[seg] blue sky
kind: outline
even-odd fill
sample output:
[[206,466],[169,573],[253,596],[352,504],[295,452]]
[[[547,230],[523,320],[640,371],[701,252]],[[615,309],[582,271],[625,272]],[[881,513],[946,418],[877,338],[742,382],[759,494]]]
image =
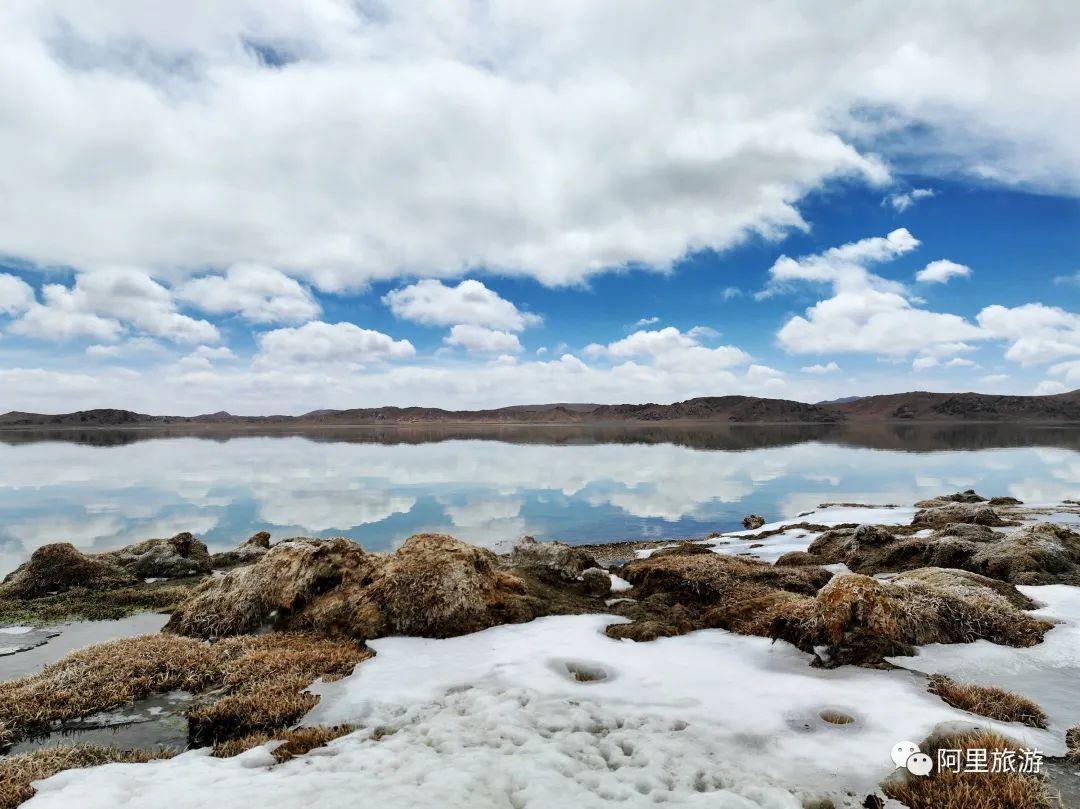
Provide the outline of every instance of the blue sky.
[[228,0],[199,15],[155,4],[94,8],[58,1],[12,5],[0,11],[3,71],[22,80],[0,86],[0,200],[0,409],[59,411],[105,406],[174,413],[261,413],[386,404],[476,407],[551,401],[663,401],[733,392],[805,400],[916,389],[1048,394],[1080,388],[1080,151],[1072,134],[1080,123],[1075,36],[1080,18],[1004,6],[975,25],[964,9],[915,8],[910,15],[872,2],[854,19],[839,6],[811,16],[796,4],[764,7],[735,36],[725,3],[690,4],[686,18],[670,19],[648,4],[621,9],[614,22],[601,3],[552,15],[526,3],[433,3],[375,16],[344,0],[289,0],[270,8],[250,0]]

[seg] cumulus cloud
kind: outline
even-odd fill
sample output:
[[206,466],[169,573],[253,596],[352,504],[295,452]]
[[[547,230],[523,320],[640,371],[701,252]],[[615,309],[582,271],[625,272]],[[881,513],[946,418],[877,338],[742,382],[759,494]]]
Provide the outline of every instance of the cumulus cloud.
[[277,323],[303,323],[320,315],[322,309],[308,290],[294,279],[271,267],[248,264],[240,264],[230,267],[224,275],[207,276],[191,280],[177,288],[176,294],[178,298],[208,313],[217,314],[238,314],[249,322],[262,324]]
[[412,358],[416,350],[408,340],[396,340],[381,332],[362,328],[352,323],[344,322],[333,324],[315,320],[300,327],[278,329],[261,334],[258,339],[260,351],[256,361],[264,368],[279,364],[316,363],[343,363],[353,365],[361,365],[373,362]]
[[423,324],[447,326],[460,325],[479,326],[517,332],[541,322],[541,318],[534,314],[520,311],[515,305],[478,281],[469,278],[452,287],[434,279],[426,279],[406,287],[389,292],[382,299],[396,317]]
[[697,362],[702,372],[712,369],[725,369],[750,364],[751,356],[735,346],[721,346],[713,348],[701,345],[701,339],[715,336],[717,332],[706,327],[696,327],[685,333],[671,326],[658,330],[640,330],[626,337],[606,345],[592,344],[586,348],[586,355],[614,360],[646,359],[658,366],[669,369],[691,369]]
[[[917,248],[919,241],[903,227],[883,237],[868,238],[797,259],[783,256],[772,265],[766,295],[776,294],[798,281],[831,284],[834,295],[807,308],[804,316],[796,316],[787,321],[778,332],[778,342],[786,351],[797,354],[838,352],[875,354],[881,356],[902,357],[918,352],[936,354],[942,350],[957,351],[964,341],[980,339],[985,335],[979,327],[954,314],[933,312],[915,307],[903,285],[871,273],[867,266],[893,259]],[[920,363],[916,369],[928,367],[927,363]]]
[[924,283],[947,283],[952,277],[970,277],[971,269],[965,265],[947,260],[937,260],[930,263],[916,274],[916,281]]
[[1053,395],[1067,392],[1068,388],[1060,382],[1053,380],[1044,380],[1037,385],[1033,392],[1036,395]]
[[523,349],[517,336],[509,332],[496,330],[474,325],[461,324],[453,326],[450,332],[443,340],[446,345],[462,347],[471,353],[502,354],[513,354],[520,353]]
[[33,289],[24,281],[18,277],[10,274],[0,273],[0,314],[13,315],[21,314],[31,307],[35,301]]
[[1067,383],[1076,384],[1080,384],[1080,359],[1056,364],[1050,367],[1049,372],[1054,375],[1063,377]]
[[1025,365],[1038,364],[1080,355],[1080,315],[1059,308],[1036,303],[1032,303],[1010,308],[998,305],[985,307],[977,316],[978,323],[989,335],[1010,342],[1004,357]]
[[84,337],[108,342],[116,339],[126,326],[148,335],[182,343],[218,342],[220,336],[216,328],[209,322],[192,318],[178,312],[171,291],[142,271],[128,268],[114,268],[78,275],[70,288],[56,284],[47,285],[42,289],[43,303],[34,303],[10,329],[16,333],[41,339],[60,340]]
[[80,310],[78,301],[69,289],[61,285],[50,284],[41,288],[44,304],[34,303],[19,320],[12,323],[9,330],[15,334],[44,340],[61,341],[84,338],[108,342],[118,339],[122,331],[121,323],[113,319],[101,317],[93,313]]
[[921,200],[934,197],[935,193],[933,189],[925,188],[915,188],[909,191],[894,193],[887,196],[882,200],[882,205],[891,207],[896,211],[901,212],[905,211]]
[[657,316],[648,316],[640,319],[633,325],[636,327],[642,327],[647,326],[654,325],[660,321],[660,318]]
[[803,366],[800,370],[804,373],[815,375],[822,375],[841,372],[841,368],[835,361],[831,361],[825,364],[815,364],[807,366]]
[[[871,4],[854,16],[842,5],[812,8],[790,1],[747,9],[737,3],[692,2],[677,16],[658,6],[606,2],[538,7],[431,2],[381,8],[339,0],[224,0],[194,18],[183,5],[134,11],[130,5],[3,3],[1,72],[21,79],[3,85],[1,135],[6,146],[0,250],[41,263],[95,267],[121,264],[193,272],[245,262],[283,267],[330,290],[408,274],[454,276],[480,266],[566,284],[627,265],[665,268],[691,250],[727,247],[753,232],[772,235],[804,224],[796,206],[806,192],[837,176],[888,179],[874,153],[991,182],[1070,191],[1080,187],[1080,154],[1076,143],[1080,90],[1066,78],[1080,73],[1074,37],[1079,12],[1071,8],[1034,18],[1022,3],[971,26],[970,9],[934,6],[918,13],[887,3]],[[269,61],[243,42],[272,42],[280,57]]]

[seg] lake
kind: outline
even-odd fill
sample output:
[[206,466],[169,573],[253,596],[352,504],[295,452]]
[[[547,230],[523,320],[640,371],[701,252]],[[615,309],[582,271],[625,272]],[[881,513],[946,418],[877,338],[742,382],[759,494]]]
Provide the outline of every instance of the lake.
[[375,551],[392,548],[413,532],[436,531],[499,549],[525,534],[574,543],[695,536],[736,528],[745,514],[753,512],[772,520],[827,502],[903,503],[966,487],[1040,504],[1080,496],[1080,426],[864,424],[821,425],[367,428],[266,432],[110,430],[0,432],[0,575],[11,570],[42,544],[67,540],[86,552],[103,551],[146,538],[192,531],[214,550],[230,548],[257,530],[269,530],[276,539],[298,535],[346,535]]

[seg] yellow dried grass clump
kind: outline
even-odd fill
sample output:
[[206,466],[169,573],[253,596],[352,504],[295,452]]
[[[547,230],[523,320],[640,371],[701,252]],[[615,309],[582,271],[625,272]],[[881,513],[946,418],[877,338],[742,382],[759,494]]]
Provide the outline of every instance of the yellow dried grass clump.
[[203,742],[259,730],[275,730],[292,724],[318,700],[316,696],[300,692],[316,678],[336,679],[349,673],[356,664],[371,656],[371,651],[349,640],[333,640],[295,633],[230,638],[214,643],[170,635],[149,635],[109,642],[71,653],[36,675],[0,683],[0,741],[8,741],[26,734],[48,729],[54,723],[122,706],[151,694],[177,690],[195,692],[225,688],[225,696],[214,702],[201,703],[188,711],[192,733]]
[[118,748],[79,744],[43,748],[27,753],[0,759],[0,809],[13,809],[33,796],[35,791],[30,784],[36,781],[50,777],[62,771],[119,762],[124,763],[140,763],[172,757],[170,751],[123,750]]
[[[887,796],[902,803],[910,809],[1056,809],[1061,804],[1050,797],[1043,777],[1015,772],[984,773],[935,771],[930,776],[906,778],[886,781],[883,785],[883,790]],[[1019,757],[1018,747],[1003,736],[991,732],[979,731],[974,733],[938,740],[922,748],[936,761],[937,749],[959,749],[964,760],[968,749],[986,749],[991,759],[995,750],[1011,750]]]
[[334,726],[323,726],[305,727],[271,733],[259,732],[215,744],[213,756],[224,758],[231,757],[272,741],[282,742],[273,751],[274,758],[279,762],[283,762],[327,744],[331,741],[354,731],[354,726],[346,724]]
[[1032,727],[1047,728],[1047,716],[1038,704],[1024,696],[995,687],[963,683],[958,683],[945,675],[934,675],[930,678],[929,691],[939,696],[951,706],[999,721],[1018,722]]

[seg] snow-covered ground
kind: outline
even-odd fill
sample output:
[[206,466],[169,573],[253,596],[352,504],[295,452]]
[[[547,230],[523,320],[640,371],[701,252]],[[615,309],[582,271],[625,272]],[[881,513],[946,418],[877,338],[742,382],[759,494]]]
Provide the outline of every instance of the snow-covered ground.
[[[343,681],[315,686],[323,698],[304,724],[361,723],[365,728],[305,757],[275,767],[265,747],[234,759],[213,759],[204,751],[193,751],[168,761],[68,771],[42,783],[29,809],[132,806],[329,807],[455,807],[574,808],[661,803],[729,809],[799,809],[804,797],[832,795],[838,805],[857,806],[891,770],[890,751],[899,740],[922,740],[938,722],[974,719],[926,693],[923,678],[908,672],[846,668],[828,671],[809,668],[807,655],[786,644],[714,630],[644,643],[612,640],[601,633],[613,616],[588,615],[546,618],[450,639],[385,638],[372,643],[378,654]],[[977,720],[1048,752],[1063,752],[1062,738],[1047,732]],[[830,710],[852,717],[850,725],[830,724],[821,717]],[[385,729],[377,742],[370,732],[375,726]]]
[[[920,741],[941,723],[988,726],[1049,755],[1064,754],[1064,729],[1078,721],[1075,683],[1080,681],[1080,588],[1054,586],[1020,588],[1043,606],[1037,613],[1061,621],[1039,646],[1021,650],[986,643],[929,646],[893,662],[910,670],[883,671],[848,667],[827,671],[808,667],[809,657],[788,644],[711,629],[645,643],[609,639],[602,628],[620,618],[600,615],[550,617],[450,639],[386,638],[371,642],[378,654],[340,682],[312,686],[323,698],[303,724],[353,723],[362,729],[294,761],[276,765],[266,746],[232,759],[216,759],[199,749],[166,761],[68,771],[39,784],[29,809],[144,807],[184,809],[220,804],[232,807],[375,807],[552,809],[665,804],[716,809],[800,809],[806,799],[830,797],[837,807],[857,807],[893,769],[889,753],[898,741]],[[765,538],[760,534],[799,522],[908,524],[916,509],[839,507],[823,508],[751,531],[731,532],[708,542],[719,553],[747,553],[769,562],[789,551],[805,549],[818,533],[792,527]],[[927,691],[922,673],[946,673],[964,681],[1000,685],[1040,701],[1052,719],[1049,731],[990,721],[949,707]],[[847,725],[826,721],[831,714],[849,717]]]
[[1061,623],[1047,633],[1042,643],[1024,650],[1001,646],[982,640],[967,644],[935,644],[919,648],[918,656],[891,658],[890,662],[915,671],[945,674],[961,681],[1002,687],[1033,699],[1047,712],[1051,729],[1060,733],[1080,723],[1080,588],[1066,585],[1022,586],[1017,589],[1044,607],[1031,613]]

